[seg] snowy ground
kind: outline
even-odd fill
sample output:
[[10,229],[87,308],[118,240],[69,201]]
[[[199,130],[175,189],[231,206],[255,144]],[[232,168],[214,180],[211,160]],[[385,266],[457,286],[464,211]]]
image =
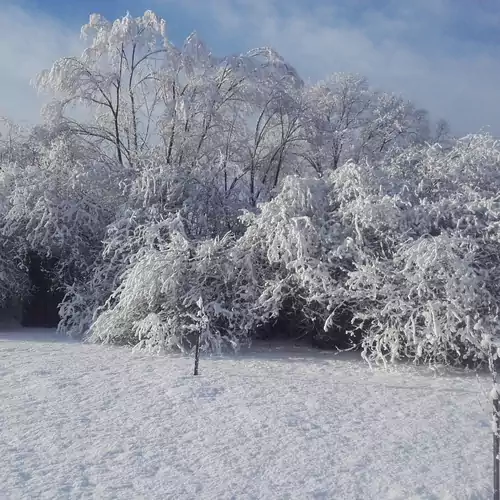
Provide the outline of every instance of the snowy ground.
[[490,499],[491,453],[490,427],[487,403],[475,376],[434,376],[428,372],[405,367],[396,372],[370,371],[367,366],[352,356],[339,356],[302,349],[255,348],[244,355],[202,360],[200,378],[191,377],[192,361],[179,356],[159,357],[133,353],[128,349],[86,345],[61,340],[46,332],[25,331],[16,333],[0,332],[0,499],[23,499],[297,499],[380,500],[445,499]]

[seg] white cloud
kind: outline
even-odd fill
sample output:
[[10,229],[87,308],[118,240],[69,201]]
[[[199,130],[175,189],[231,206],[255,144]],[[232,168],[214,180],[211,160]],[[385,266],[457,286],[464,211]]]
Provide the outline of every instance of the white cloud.
[[0,1],[1,14],[0,22],[0,116],[5,116],[23,122],[33,122],[38,121],[40,107],[43,101],[29,82],[42,70],[49,67],[58,57],[78,53],[81,49],[78,30],[70,30],[61,22],[35,11],[30,11],[18,5]]
[[500,68],[497,60],[486,54],[474,56],[459,56],[452,58],[440,55],[434,57],[422,54],[390,38],[376,44],[364,32],[351,28],[333,28],[323,24],[313,17],[295,17],[282,24],[275,22],[264,23],[261,37],[276,48],[302,72],[319,78],[332,71],[355,71],[367,76],[374,85],[389,90],[400,92],[438,116],[446,117],[459,132],[476,131],[488,124],[496,133],[500,134]]

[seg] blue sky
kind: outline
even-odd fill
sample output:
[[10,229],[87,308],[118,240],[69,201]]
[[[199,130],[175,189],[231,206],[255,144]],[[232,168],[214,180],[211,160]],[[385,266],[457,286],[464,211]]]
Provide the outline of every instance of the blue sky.
[[484,126],[500,137],[500,1],[494,0],[141,0],[0,0],[0,28],[2,35],[0,41],[0,115],[7,114],[17,119],[32,121],[37,113],[38,100],[29,85],[29,79],[59,56],[80,51],[79,29],[91,12],[98,12],[110,19],[122,16],[128,9],[134,17],[147,9],[152,9],[167,20],[170,37],[179,43],[194,29],[217,54],[237,52],[264,45],[274,46],[308,80],[316,80],[336,71],[349,71],[361,73],[376,87],[400,93],[430,111],[433,117],[445,117],[458,133],[478,132]]

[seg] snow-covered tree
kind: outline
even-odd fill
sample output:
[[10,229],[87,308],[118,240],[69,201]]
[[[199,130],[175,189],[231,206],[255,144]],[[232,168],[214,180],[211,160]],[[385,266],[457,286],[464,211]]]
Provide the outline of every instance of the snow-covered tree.
[[368,360],[385,362],[407,357],[417,362],[442,363],[484,362],[492,359],[500,293],[498,225],[499,144],[486,134],[453,139],[445,122],[432,125],[426,113],[400,97],[371,88],[365,77],[339,73],[308,86],[291,66],[271,48],[259,48],[240,55],[215,56],[194,32],[179,46],[169,40],[166,22],[149,11],[136,19],[128,15],[113,22],[94,14],[82,29],[87,47],[81,55],[59,59],[36,79],[36,86],[53,99],[43,112],[44,125],[22,129],[7,121],[0,126],[0,302],[30,289],[23,263],[30,252],[56,259],[57,284],[67,292],[60,309],[62,330],[94,341],[127,343],[154,349],[189,348],[200,333],[203,349],[237,346],[250,340],[263,327],[276,328],[292,317],[302,334],[358,343]]
[[[365,77],[354,74],[336,73],[305,90],[306,111],[303,116],[304,132],[307,138],[307,145],[303,147],[303,156],[315,171],[322,173],[328,170],[335,170],[351,159],[357,162],[368,160],[372,163],[385,159],[394,148],[401,148],[425,141],[430,139],[429,122],[425,112],[417,109],[409,102],[398,96],[371,89]],[[437,132],[444,136],[446,129],[443,123]]]

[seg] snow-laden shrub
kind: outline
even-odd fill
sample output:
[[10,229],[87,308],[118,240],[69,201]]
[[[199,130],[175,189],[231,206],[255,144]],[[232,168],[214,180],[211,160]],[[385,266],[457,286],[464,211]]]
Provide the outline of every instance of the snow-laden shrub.
[[494,350],[491,343],[497,332],[500,275],[498,263],[500,208],[498,194],[500,187],[500,151],[498,143],[487,136],[471,136],[458,141],[450,151],[444,151],[437,145],[406,150],[386,164],[370,170],[360,165],[347,164],[334,174],[335,189],[343,225],[352,228],[354,267],[345,283],[345,295],[355,307],[354,316],[362,325],[364,355],[368,360],[391,361],[404,357],[420,362],[455,364],[485,362]]
[[345,239],[345,232],[340,223],[330,194],[331,188],[328,179],[290,177],[285,179],[279,193],[274,199],[261,205],[257,214],[248,213],[242,218],[247,226],[246,233],[236,242],[235,251],[238,261],[235,265],[240,269],[238,286],[254,317],[249,318],[253,332],[258,325],[271,323],[284,316],[293,315],[295,321],[303,322],[302,328],[307,331],[329,330],[335,322],[337,309],[341,304],[338,284],[344,279],[349,264],[347,260],[349,241]]
[[378,259],[358,264],[357,269],[351,273],[346,284],[358,306],[356,317],[367,323],[362,344],[364,356],[370,360],[393,362],[400,358],[408,358],[423,362],[450,364],[461,364],[467,361],[487,361],[489,356],[488,343],[497,329],[497,300],[489,291],[487,285],[487,270],[475,266],[476,256],[480,249],[473,241],[444,233],[435,237],[423,237],[400,246],[389,260]]
[[21,298],[28,295],[30,287],[28,279],[28,271],[24,259],[26,252],[26,245],[21,241],[6,234],[5,228],[8,221],[8,214],[10,206],[6,193],[10,193],[13,188],[14,181],[9,174],[9,169],[12,166],[8,163],[4,163],[0,165],[0,310],[12,306],[12,301],[19,302]]
[[55,256],[58,260],[59,279],[61,283],[71,283],[77,274],[92,264],[107,226],[114,216],[117,192],[109,189],[116,181],[104,164],[85,158],[77,145],[60,137],[46,146],[40,147],[36,158],[30,163],[10,163],[3,166],[0,175],[0,196],[4,202],[4,215],[2,223],[2,232],[5,237],[15,241],[20,248],[33,251],[43,256]]
[[209,169],[189,168],[185,165],[167,164],[161,154],[154,152],[135,162],[135,171],[120,183],[125,200],[116,211],[114,221],[107,226],[105,241],[98,247],[99,253],[79,281],[67,287],[67,294],[60,308],[61,322],[58,329],[72,336],[81,337],[88,329],[98,311],[118,287],[123,273],[136,263],[141,252],[156,251],[170,237],[171,221],[182,219],[182,232],[189,241],[200,241],[220,237],[231,230],[239,230],[242,226],[238,219],[238,209],[242,203],[237,199],[238,190],[234,189],[230,195],[224,196],[216,182],[216,178]]
[[138,253],[142,250],[155,248],[158,241],[168,235],[170,219],[158,222],[153,216],[143,209],[131,209],[123,208],[106,230],[106,238],[102,245],[101,251],[92,266],[88,267],[86,275],[72,285],[67,287],[67,293],[60,307],[60,318],[59,331],[74,337],[83,337],[88,331],[96,315],[119,285],[123,274],[136,260]]
[[228,234],[221,238],[193,241],[186,236],[179,218],[172,218],[159,226],[154,241],[138,250],[120,279],[119,285],[113,292],[91,326],[88,336],[89,341],[111,343],[124,343],[153,350],[174,349],[188,350],[193,345],[196,334],[201,333],[201,348],[205,350],[219,350],[225,345],[236,347],[246,339],[248,332],[241,327],[240,312],[233,305],[230,284],[234,270],[229,254],[232,244],[232,237]]

